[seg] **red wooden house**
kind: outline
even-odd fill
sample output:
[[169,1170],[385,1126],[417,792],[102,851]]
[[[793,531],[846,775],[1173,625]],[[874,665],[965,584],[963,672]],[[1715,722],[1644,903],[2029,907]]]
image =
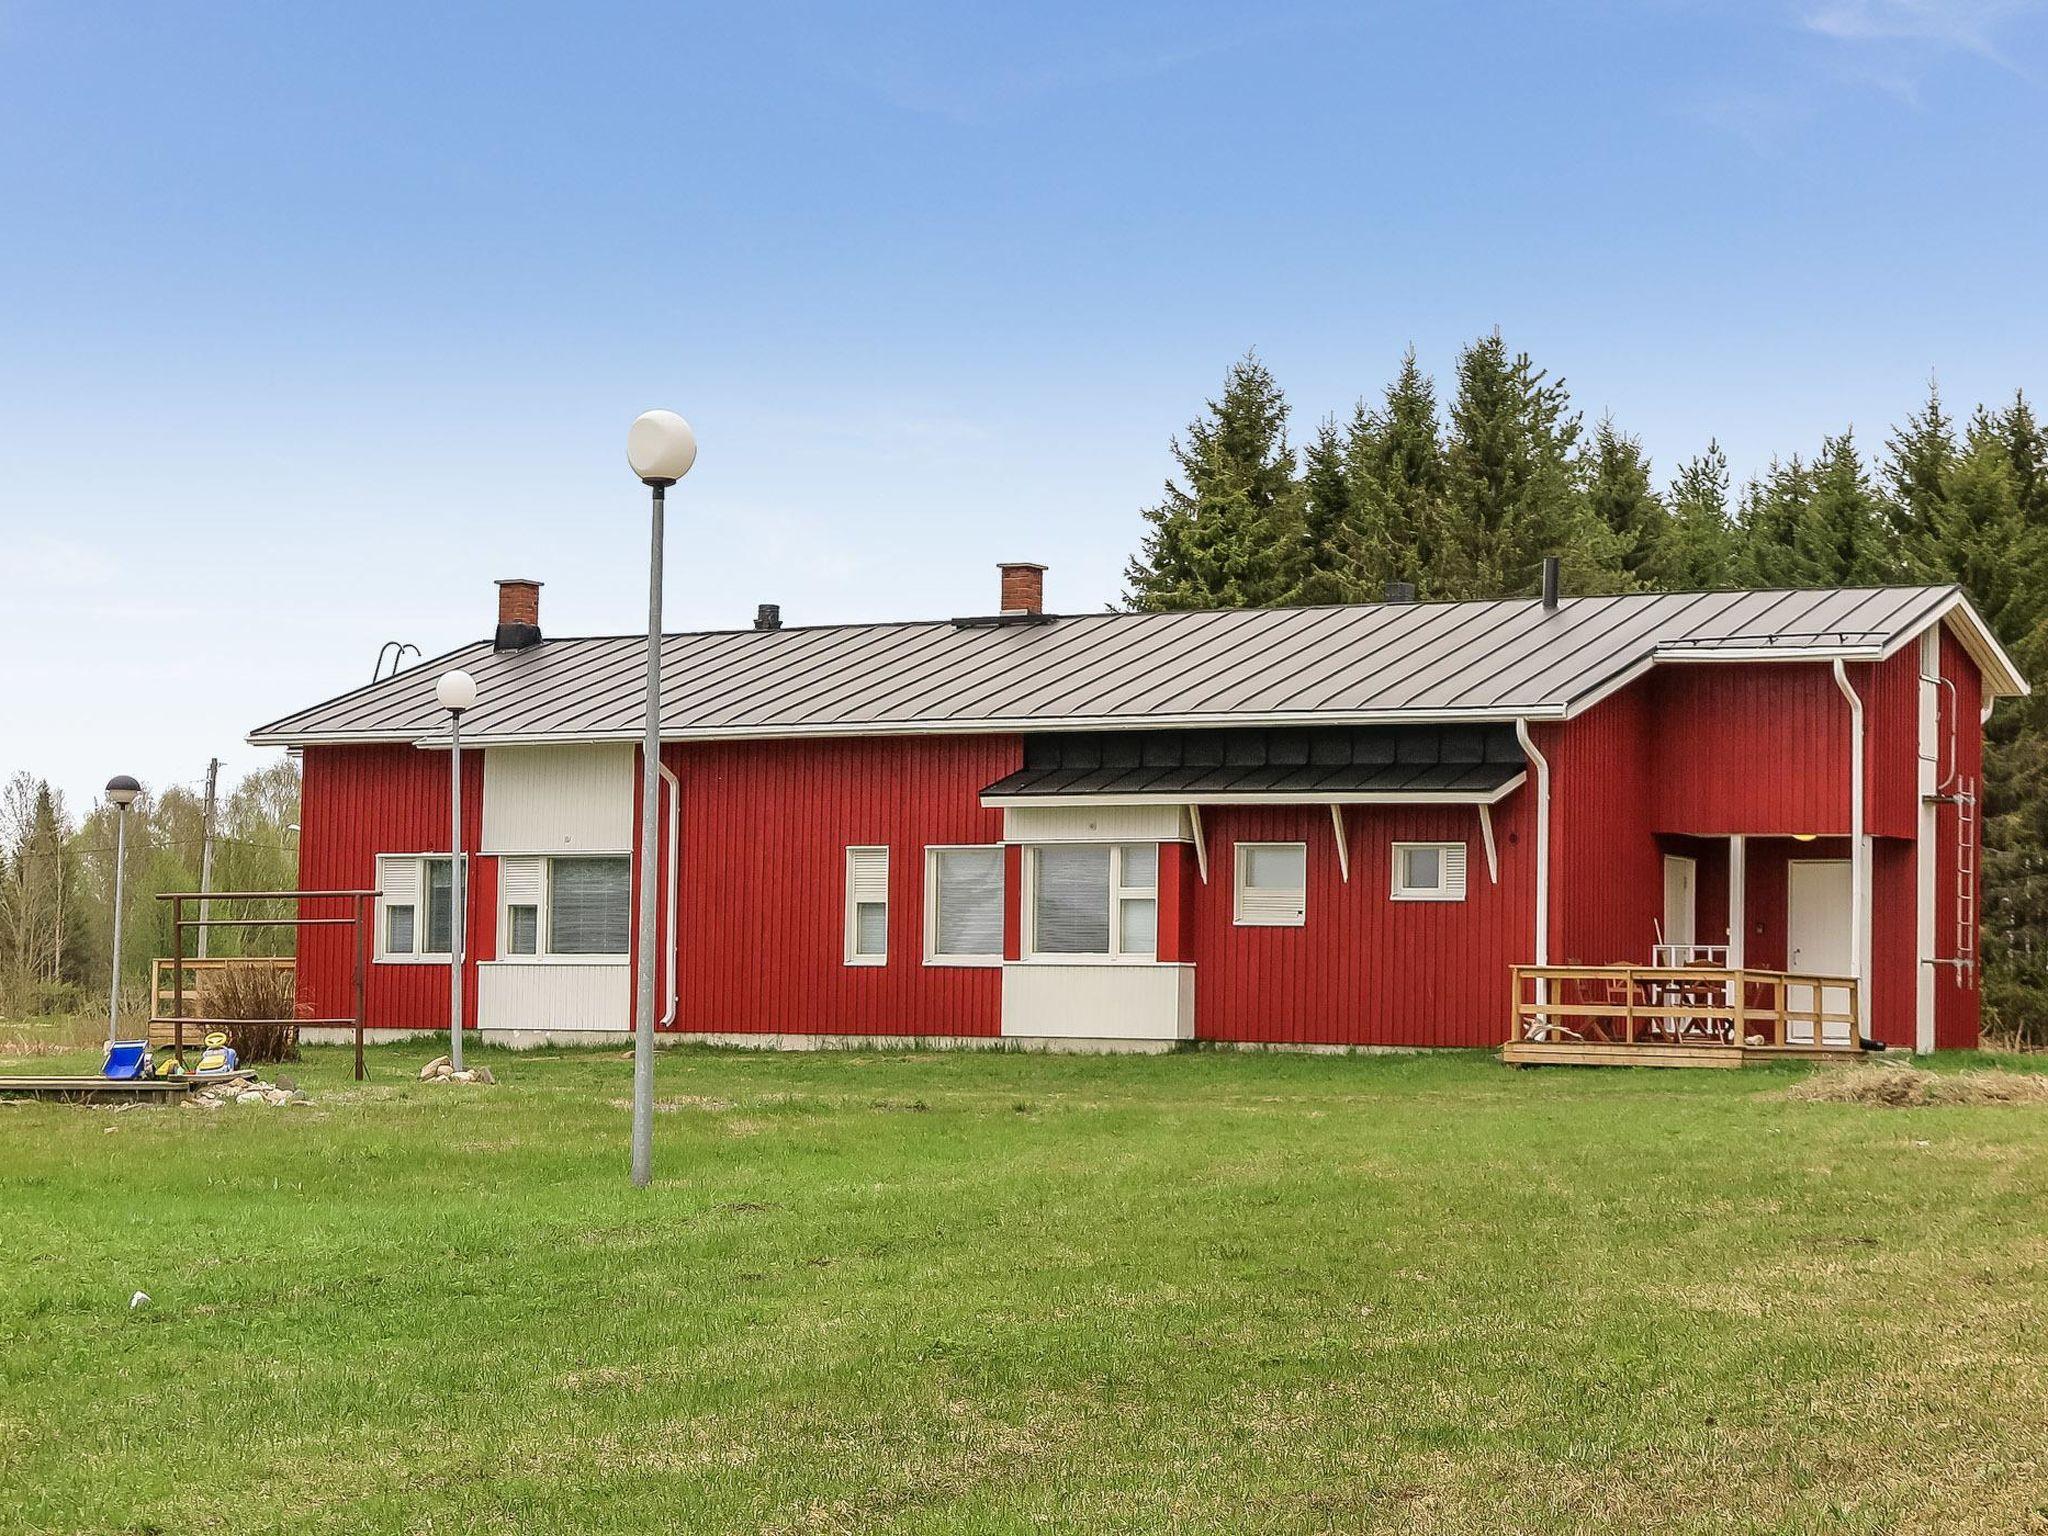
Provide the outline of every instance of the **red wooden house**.
[[[1042,612],[1040,566],[1005,566],[1000,613],[933,622],[779,628],[665,637],[660,866],[662,1028],[687,1037],[803,1041],[906,1037],[1112,1043],[1206,1040],[1348,1046],[1493,1046],[1514,1029],[1510,968],[1688,967],[1737,973],[1721,1002],[1790,974],[1833,979],[1859,1002],[1857,1030],[1890,1046],[1924,1050],[1975,1044],[1982,721],[2026,683],[1955,587],[1736,592],[1066,617]],[[433,699],[440,672],[467,669],[480,693],[463,726],[469,1023],[511,1042],[618,1037],[629,1029],[643,637],[543,638],[535,582],[503,582],[496,635],[251,733],[303,753],[302,884],[381,890],[369,983],[370,1024],[388,1030],[446,1028],[450,939],[447,719]],[[317,1015],[340,1012],[352,963],[337,929],[306,936],[300,990]],[[1621,980],[1629,1039],[1673,1034],[1677,1004]],[[1585,997],[1587,984],[1531,971],[1516,1000]],[[1615,1038],[1613,1019],[1542,1020],[1552,1039]],[[1739,1044],[1753,1021],[1723,1016],[1719,1039]]]

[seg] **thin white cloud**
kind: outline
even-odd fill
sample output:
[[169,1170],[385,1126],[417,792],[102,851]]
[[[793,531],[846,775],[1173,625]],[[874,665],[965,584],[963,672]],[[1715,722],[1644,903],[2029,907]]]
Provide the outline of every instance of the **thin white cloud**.
[[2042,0],[1826,0],[1806,8],[1800,20],[1809,31],[1844,42],[1878,42],[1917,44],[1974,54],[2003,64],[2007,62],[1999,42],[1999,32],[2009,21],[2044,11]]

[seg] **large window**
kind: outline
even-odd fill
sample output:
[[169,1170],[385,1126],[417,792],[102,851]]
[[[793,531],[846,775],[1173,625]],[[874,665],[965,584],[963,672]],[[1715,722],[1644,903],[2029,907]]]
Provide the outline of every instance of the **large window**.
[[1050,844],[1031,848],[1031,948],[1034,955],[1150,959],[1157,948],[1157,844],[1096,845],[1084,844]]
[[500,859],[499,878],[502,910],[501,953],[510,958],[566,958],[621,957],[629,954],[631,926],[631,861],[626,856],[519,856]]
[[1467,848],[1463,842],[1418,843],[1393,844],[1392,898],[1398,900],[1423,901],[1463,901],[1466,895]]
[[548,952],[557,955],[625,955],[629,952],[630,914],[630,859],[623,857],[560,857],[549,860],[548,885]]
[[1000,964],[1003,946],[1004,852],[1001,846],[928,848],[926,879],[926,959],[932,964]]
[[1302,843],[1238,843],[1235,848],[1234,922],[1243,926],[1302,926],[1305,922],[1306,870],[1306,845]]
[[378,884],[382,894],[377,957],[386,960],[446,960],[451,953],[452,927],[452,894],[451,861],[447,856],[381,855],[377,858]]
[[889,851],[886,846],[848,846],[846,852],[845,903],[845,961],[847,965],[879,966],[887,964],[888,936],[888,885]]

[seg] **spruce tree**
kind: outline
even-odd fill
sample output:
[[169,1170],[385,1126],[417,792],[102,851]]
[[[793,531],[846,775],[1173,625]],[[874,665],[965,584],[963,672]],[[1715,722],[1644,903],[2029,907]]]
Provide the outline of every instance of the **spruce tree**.
[[1617,539],[1620,567],[1640,580],[1656,566],[1661,544],[1668,535],[1670,518],[1651,483],[1650,465],[1638,439],[1620,432],[1610,415],[1602,417],[1584,454],[1581,465],[1589,509]]
[[1953,424],[1944,410],[1937,387],[1931,384],[1926,404],[1888,437],[1882,469],[1889,519],[1904,565],[1916,575],[1937,575],[1945,563],[1939,549],[1939,525],[1959,452]]
[[1876,585],[1901,578],[1902,564],[1886,507],[1877,494],[1850,431],[1826,438],[1811,468],[1811,495],[1793,534],[1794,563],[1801,586]]
[[1378,409],[1355,413],[1348,445],[1354,504],[1366,549],[1380,553],[1380,567],[1366,576],[1369,585],[1398,580],[1414,583],[1423,597],[1440,596],[1439,547],[1446,535],[1444,498],[1446,474],[1443,437],[1433,381],[1421,370],[1411,344]]
[[1573,460],[1582,425],[1562,380],[1553,381],[1524,354],[1510,355],[1497,330],[1461,353],[1446,456],[1445,532],[1436,549],[1439,596],[1484,597],[1534,593],[1544,556],[1559,555],[1568,589],[1581,594],[1625,590],[1635,584],[1622,565],[1623,542],[1590,511]]
[[1737,585],[1752,587],[1800,586],[1803,574],[1795,543],[1813,494],[1812,474],[1797,453],[1786,460],[1773,459],[1765,472],[1748,483],[1744,489],[1737,526],[1735,573]]
[[1711,440],[1705,452],[1683,464],[1668,490],[1665,503],[1668,515],[1663,534],[1642,574],[1651,586],[1665,590],[1708,590],[1730,586],[1736,581],[1736,532],[1729,506],[1730,473],[1726,455],[1717,442]]
[[1367,584],[1383,563],[1379,549],[1369,546],[1358,497],[1360,488],[1351,471],[1348,439],[1332,418],[1325,418],[1303,453],[1300,489],[1301,539],[1296,561],[1296,582],[1284,600],[1290,603],[1321,604],[1354,602],[1370,595]]
[[1181,479],[1168,479],[1162,503],[1142,513],[1150,526],[1139,555],[1126,568],[1127,604],[1145,610],[1268,605],[1287,601],[1300,584],[1301,516],[1293,453],[1286,442],[1287,405],[1274,379],[1250,352],[1229,371],[1224,390],[1171,446]]

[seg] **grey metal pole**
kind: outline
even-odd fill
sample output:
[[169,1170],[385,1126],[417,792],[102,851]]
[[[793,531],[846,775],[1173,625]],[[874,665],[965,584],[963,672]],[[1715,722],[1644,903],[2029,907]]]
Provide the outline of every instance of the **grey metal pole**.
[[462,825],[460,710],[451,710],[451,818],[450,1055],[451,1067],[457,1071],[463,1070],[462,1037],[464,952],[467,908],[464,872]]
[[125,861],[125,831],[128,807],[120,804],[117,809],[117,850],[114,889],[112,936],[112,958],[110,982],[108,1043],[110,1047],[118,1042],[118,1011],[122,941]]
[[[211,890],[217,822],[217,784],[220,760],[215,757],[210,759],[206,780],[202,848],[202,859],[199,887],[201,894]],[[203,959],[209,955],[209,927],[205,921],[210,915],[210,903],[203,900],[198,903],[201,922],[198,933],[197,956]]]
[[656,898],[658,851],[658,776],[660,745],[661,644],[665,483],[651,481],[652,500],[646,686],[642,751],[634,1076],[632,1139],[632,1183],[645,1188],[652,1178],[653,1067],[657,955]]

